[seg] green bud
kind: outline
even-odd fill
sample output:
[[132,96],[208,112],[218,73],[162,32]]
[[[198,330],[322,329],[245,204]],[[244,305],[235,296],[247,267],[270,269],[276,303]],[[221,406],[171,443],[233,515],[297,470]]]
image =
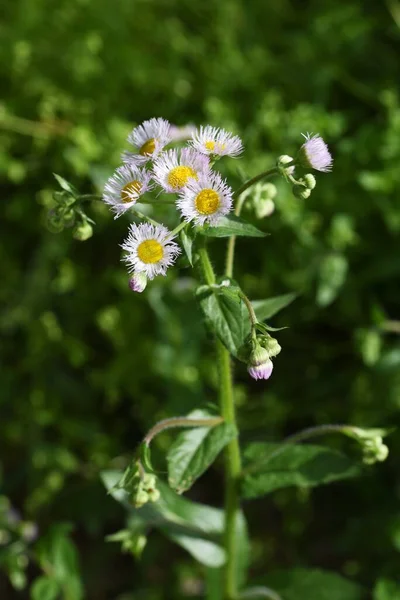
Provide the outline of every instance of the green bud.
[[85,241],[92,237],[93,233],[93,229],[91,225],[87,222],[82,222],[82,223],[78,225],[74,228],[73,235],[74,239],[78,240],[79,241]]
[[156,488],[156,476],[152,474],[146,473],[145,473],[142,478],[142,483],[143,487],[145,490],[152,489]]
[[53,209],[48,212],[47,218],[47,222],[46,224],[48,229],[53,233],[57,233],[61,232],[64,228],[64,224],[63,219],[60,213],[59,209]]
[[282,155],[278,157],[277,162],[277,166],[280,167],[284,167],[288,164],[294,161],[293,157],[292,157],[288,155]]
[[292,192],[295,197],[303,199],[307,199],[311,194],[311,190],[305,187],[305,185],[299,183],[292,186]]
[[268,350],[267,350],[260,345],[258,344],[253,351],[252,351],[250,355],[248,364],[251,366],[257,366],[264,363],[268,361],[270,357]]
[[310,173],[306,173],[308,174],[304,175],[303,180],[307,188],[307,189],[312,190],[316,187],[316,179],[313,174]]
[[153,502],[157,502],[160,498],[160,491],[157,489],[152,489],[147,492],[148,494],[149,501]]
[[269,357],[273,357],[278,355],[281,351],[281,347],[276,339],[269,335],[260,335],[257,339],[262,347],[268,352]]
[[145,491],[139,488],[137,492],[132,496],[132,501],[135,507],[135,508],[139,508],[146,504],[149,500],[149,494]]

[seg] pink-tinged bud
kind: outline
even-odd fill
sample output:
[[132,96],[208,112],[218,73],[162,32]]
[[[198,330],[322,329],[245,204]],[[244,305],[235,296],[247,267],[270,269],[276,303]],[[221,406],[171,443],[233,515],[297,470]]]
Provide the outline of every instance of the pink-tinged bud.
[[259,346],[252,352],[248,364],[248,372],[250,376],[256,380],[262,379],[267,380],[271,376],[273,369],[273,364],[269,356],[269,352],[265,349]]
[[145,274],[143,273],[138,272],[133,274],[129,281],[129,286],[131,290],[138,293],[142,293],[145,289],[147,285],[147,278]]
[[306,141],[301,147],[298,157],[299,163],[304,167],[310,167],[318,171],[325,172],[329,172],[332,168],[333,160],[327,145],[324,141],[321,136],[308,134],[305,135]]

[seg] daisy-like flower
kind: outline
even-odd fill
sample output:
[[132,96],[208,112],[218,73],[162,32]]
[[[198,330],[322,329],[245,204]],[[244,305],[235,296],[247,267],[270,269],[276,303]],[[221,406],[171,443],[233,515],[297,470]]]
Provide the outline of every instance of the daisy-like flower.
[[211,172],[200,174],[198,180],[191,179],[186,186],[180,193],[177,205],[183,217],[186,222],[194,221],[195,225],[204,225],[206,222],[212,225],[216,224],[220,217],[230,212],[232,205],[232,190],[221,177],[219,174]]
[[236,157],[243,151],[243,145],[241,140],[238,135],[234,135],[222,129],[208,125],[204,127],[202,125],[192,136],[191,144],[195,149],[204,154],[218,156],[225,156]]
[[145,223],[138,224],[131,224],[129,230],[129,235],[122,245],[122,248],[128,253],[122,259],[127,263],[129,271],[136,274],[144,273],[150,281],[157,275],[165,275],[167,268],[173,264],[180,252],[178,245],[173,240],[174,237],[168,229],[161,225],[157,226]]
[[103,199],[105,203],[109,205],[117,217],[124,213],[136,203],[141,196],[153,186],[150,184],[151,174],[144,169],[139,168],[133,164],[125,164],[117,169],[113,175],[106,183],[103,194]]
[[169,193],[178,192],[182,190],[191,179],[198,180],[200,174],[209,170],[209,158],[193,149],[194,148],[184,148],[180,151],[174,149],[164,152],[155,160],[153,170],[155,179],[163,189]]
[[306,133],[308,134],[302,134],[306,139],[305,143],[301,146],[298,156],[298,160],[302,166],[307,168],[310,167],[318,171],[325,172],[329,172],[332,168],[333,160],[327,145],[324,141],[321,136],[317,134],[315,135]]
[[135,147],[136,153],[124,153],[125,162],[133,162],[138,165],[145,164],[149,159],[153,160],[171,140],[171,136],[170,131],[171,127],[168,121],[162,118],[153,118],[144,122],[133,130],[128,137],[128,142]]

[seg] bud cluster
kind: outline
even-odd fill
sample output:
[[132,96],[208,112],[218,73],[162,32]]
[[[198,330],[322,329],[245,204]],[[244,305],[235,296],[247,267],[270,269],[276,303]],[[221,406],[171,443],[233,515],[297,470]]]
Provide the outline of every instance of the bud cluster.
[[143,466],[139,460],[135,460],[126,470],[118,484],[117,487],[125,490],[129,495],[135,508],[139,508],[148,502],[156,502],[160,497],[160,493],[157,487],[157,479],[154,474],[145,472]]
[[363,429],[356,427],[350,427],[345,433],[350,437],[358,441],[362,447],[364,464],[371,465],[375,464],[377,462],[381,462],[385,461],[389,453],[389,449],[383,442],[383,436],[390,432],[390,431],[383,429]]
[[249,375],[256,380],[261,379],[269,379],[273,370],[273,364],[271,358],[279,354],[281,347],[275,338],[266,333],[257,335],[254,339],[251,340],[251,350],[247,361],[248,371]]
[[84,212],[79,201],[79,196],[72,187],[60,178],[63,183],[63,191],[57,191],[53,193],[53,199],[57,205],[49,211],[47,217],[47,226],[50,231],[57,234],[67,228],[73,227],[73,238],[79,241],[85,241],[93,236],[93,222]]

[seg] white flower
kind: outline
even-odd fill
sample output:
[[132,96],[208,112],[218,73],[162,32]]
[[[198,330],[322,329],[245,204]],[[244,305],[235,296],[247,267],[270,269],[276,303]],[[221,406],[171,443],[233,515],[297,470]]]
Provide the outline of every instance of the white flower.
[[131,153],[127,152],[123,154],[124,162],[132,162],[138,165],[145,164],[149,159],[153,160],[171,140],[170,125],[168,121],[162,118],[153,118],[144,122],[133,130],[128,137],[128,142],[135,147],[136,153]]
[[206,222],[214,226],[220,217],[230,212],[232,205],[232,190],[221,177],[218,173],[209,172],[201,174],[197,180],[191,179],[186,186],[181,192],[178,200],[177,205],[185,221],[189,222],[193,220],[196,225],[202,225]]
[[170,133],[172,142],[176,142],[185,141],[191,138],[191,137],[196,130],[196,126],[190,123],[183,126],[171,125]]
[[179,247],[173,240],[174,237],[168,229],[161,225],[157,226],[145,223],[138,224],[131,224],[129,230],[129,235],[122,245],[122,247],[128,254],[122,258],[128,265],[129,272],[140,273],[144,273],[150,280],[159,275],[165,275],[167,268],[173,264],[180,251]]
[[300,164],[305,167],[309,167],[322,172],[329,172],[332,168],[333,160],[327,145],[319,134],[315,135],[307,133],[308,134],[301,134],[305,137],[306,141],[300,148],[299,155]]
[[209,170],[209,158],[193,149],[194,148],[184,148],[180,151],[176,150],[170,150],[163,153],[155,160],[153,170],[155,179],[163,189],[169,193],[178,192],[192,179],[198,180],[200,174]]
[[117,217],[124,213],[136,203],[141,196],[153,186],[150,184],[151,174],[144,169],[139,168],[132,164],[127,164],[118,168],[113,175],[106,183],[103,194],[103,199],[105,203],[109,205]]
[[204,127],[202,125],[192,136],[191,144],[195,149],[204,154],[218,156],[226,156],[236,157],[243,151],[243,145],[241,139],[237,136],[230,133],[222,129],[208,125]]

